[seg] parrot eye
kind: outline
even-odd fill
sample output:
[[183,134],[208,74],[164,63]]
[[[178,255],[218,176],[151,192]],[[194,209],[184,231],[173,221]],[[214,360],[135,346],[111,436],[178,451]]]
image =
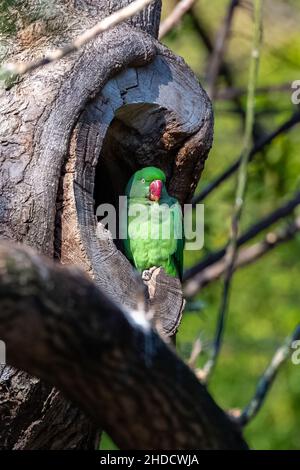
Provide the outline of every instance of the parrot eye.
[[144,184],[145,183],[145,179],[144,178],[140,181]]

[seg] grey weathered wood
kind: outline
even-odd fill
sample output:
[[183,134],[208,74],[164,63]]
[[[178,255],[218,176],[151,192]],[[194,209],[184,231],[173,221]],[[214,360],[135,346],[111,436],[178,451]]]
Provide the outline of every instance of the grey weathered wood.
[[132,311],[116,305],[93,284],[85,274],[76,268],[64,268],[38,256],[32,250],[7,244],[0,244],[0,334],[7,344],[7,357],[11,363],[49,381],[58,387],[84,410],[100,426],[107,430],[120,448],[169,450],[190,449],[243,449],[247,448],[238,428],[218,406],[192,372],[149,326],[142,311]]
[[181,283],[179,279],[168,276],[162,268],[156,268],[154,267],[146,273],[147,278],[143,281],[147,285],[149,296],[149,313],[153,324],[158,332],[164,337],[173,337],[176,333],[182,317],[185,305],[185,301],[183,298]]
[[[189,200],[197,183],[211,144],[212,132],[212,110],[207,96],[183,61],[173,55],[161,46],[157,44],[156,55],[150,64],[137,68],[128,68],[111,79],[84,110],[80,117],[72,135],[69,154],[65,164],[61,187],[56,234],[56,253],[63,263],[77,263],[90,273],[100,287],[115,300],[132,308],[136,308],[138,286],[136,277],[131,266],[109,237],[101,241],[96,233],[95,203],[111,203],[118,207],[118,196],[124,194],[125,187],[133,172],[144,166],[153,165],[160,167],[166,172],[169,191],[183,203]],[[181,317],[183,301],[180,283],[170,277],[159,275],[151,279],[151,307],[155,309],[155,317],[164,327],[164,333],[169,335],[175,332]],[[102,200],[94,200],[94,190],[99,184],[105,188]],[[98,182],[96,171],[103,174]]]
[[[151,18],[157,22],[160,9],[160,0],[153,3],[147,13],[134,20],[138,27],[135,31],[130,24],[123,25],[103,35],[77,54],[23,77],[9,89],[0,91],[0,236],[29,244],[51,257],[54,253],[54,236],[57,198],[61,169],[67,152],[71,131],[88,100],[99,91],[110,77],[126,66],[146,63],[155,55],[151,37],[138,29],[156,33],[158,24],[150,25]],[[34,403],[30,398],[38,388],[34,379],[23,373],[14,373],[15,387],[11,386],[7,389],[6,404],[0,403],[0,422],[6,422],[5,428],[0,429],[0,440],[6,448],[19,447],[34,448],[52,446],[52,430],[57,433],[56,443],[60,441],[61,447],[87,448],[95,435],[94,429],[75,408],[73,426],[67,418],[70,414],[70,404],[47,399],[47,393],[51,395],[51,387],[43,396],[45,405],[43,419],[33,427],[26,417],[34,414]],[[53,3],[53,10],[46,12],[45,16],[24,27],[16,37],[8,37],[4,60],[25,60],[40,57],[47,48],[61,46],[126,2],[89,1],[76,3],[60,1]],[[16,405],[16,397],[25,381],[29,390]],[[35,13],[39,1],[29,0],[27,13]],[[58,431],[54,415],[60,406],[61,424]],[[5,387],[4,377],[11,372],[6,368],[1,376],[1,383]],[[21,420],[23,425],[18,435],[18,424]],[[84,428],[90,436],[81,437]],[[22,9],[19,23],[22,26]]]
[[[212,140],[212,116],[210,104],[205,94],[184,62],[156,42],[161,1],[155,1],[146,11],[130,21],[104,34],[86,46],[83,50],[47,67],[42,68],[24,77],[9,89],[0,91],[0,236],[36,247],[38,251],[52,257],[56,254],[65,263],[75,262],[83,267],[117,302],[134,307],[141,284],[128,262],[109,238],[99,244],[96,234],[96,221],[94,215],[93,185],[98,159],[103,158],[111,171],[123,160],[125,169],[124,178],[118,178],[122,186],[132,170],[148,163],[160,165],[167,171],[169,191],[183,202],[190,198],[202,170]],[[62,45],[106,15],[129,1],[96,1],[66,2],[62,1],[55,2],[54,10],[46,18],[41,18],[25,28],[18,36],[7,40],[6,60],[25,60],[39,57],[50,47]],[[7,440],[0,438],[11,448],[18,414],[8,416],[7,409],[0,404],[0,419],[7,419]],[[38,425],[33,433],[24,420],[24,446],[37,448]],[[40,428],[40,434],[52,419],[57,404],[51,401],[46,409]],[[32,412],[32,402],[25,395],[20,407],[20,416]],[[28,380],[28,389],[36,387],[35,380],[20,373],[15,375],[15,380]],[[62,426],[61,431],[65,444],[73,429]],[[173,331],[177,324],[178,313],[174,312],[173,321],[168,331]],[[14,403],[16,390],[10,387],[9,400]],[[30,0],[27,8],[34,8],[38,2]],[[169,314],[168,302],[160,308]],[[182,293],[178,290],[178,306],[182,301]],[[162,285],[157,284],[157,295],[159,299]],[[134,161],[128,160],[128,153],[134,153]],[[68,403],[60,413],[69,413]],[[77,439],[77,447],[85,446],[83,442]],[[121,191],[121,187],[115,187],[114,195]],[[118,150],[116,159],[112,149]],[[81,429],[81,417],[77,433]]]

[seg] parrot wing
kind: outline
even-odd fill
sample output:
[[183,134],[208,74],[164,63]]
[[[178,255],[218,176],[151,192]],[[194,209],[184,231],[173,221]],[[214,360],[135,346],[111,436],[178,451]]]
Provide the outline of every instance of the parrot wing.
[[183,274],[183,254],[185,241],[184,236],[183,220],[181,207],[178,201],[174,198],[172,198],[173,202],[174,232],[177,239],[177,246],[176,251],[174,254],[174,260],[178,273],[180,279],[182,282]]

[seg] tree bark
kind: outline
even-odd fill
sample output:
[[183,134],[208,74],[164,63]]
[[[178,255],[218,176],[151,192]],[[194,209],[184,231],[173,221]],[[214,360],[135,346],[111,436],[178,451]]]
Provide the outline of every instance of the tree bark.
[[44,379],[61,389],[71,400],[75,402],[100,426],[107,430],[121,449],[247,449],[246,445],[237,427],[216,404],[191,371],[159,337],[151,328],[143,311],[133,311],[119,307],[105,295],[77,268],[63,268],[37,256],[33,250],[2,244],[0,248],[0,333],[7,346],[7,357],[10,363]]
[[[46,67],[37,70],[8,85],[0,94],[0,237],[29,245],[51,258],[56,257],[65,264],[74,262],[82,267],[115,302],[131,308],[137,308],[137,294],[141,289],[141,282],[117,245],[97,222],[94,209],[100,202],[114,202],[124,189],[125,181],[135,169],[152,163],[166,170],[169,191],[183,202],[189,200],[198,181],[211,145],[213,121],[210,101],[185,63],[157,42],[161,2],[156,0],[142,13],[95,39],[80,51]],[[1,376],[0,383],[6,391],[6,377],[12,374],[15,386],[9,385],[5,405],[0,403],[0,419],[7,424],[0,432],[0,440],[5,448],[57,448],[60,442],[63,448],[90,447],[95,435],[95,427],[60,397],[55,401],[56,393],[25,374],[5,369]],[[22,28],[15,35],[6,37],[5,60],[23,61],[40,57],[46,50],[65,45],[77,35],[129,1],[106,1],[56,2],[51,9],[37,10],[40,2],[29,0],[18,10],[12,10]],[[156,309],[155,316],[163,326],[165,334],[173,334],[178,326],[183,306],[181,285],[178,281],[159,275],[151,282],[150,305]],[[41,416],[33,427],[28,417],[35,414],[33,398],[36,392],[41,401]],[[25,381],[28,389],[20,403],[16,402]],[[116,186],[109,185],[111,175],[115,175]],[[68,418],[73,415],[73,426],[69,425]],[[108,235],[99,240],[98,232]],[[61,438],[54,438],[57,431]],[[53,422],[54,414],[58,420]]]
[[97,433],[97,429],[94,423],[87,419],[86,415],[70,402],[66,401],[61,393],[38,379],[19,372],[11,367],[0,366],[0,407],[1,411],[0,450],[12,449],[17,450],[29,450],[36,449],[45,450],[49,449],[54,450],[68,449],[72,450],[79,449],[95,449]]

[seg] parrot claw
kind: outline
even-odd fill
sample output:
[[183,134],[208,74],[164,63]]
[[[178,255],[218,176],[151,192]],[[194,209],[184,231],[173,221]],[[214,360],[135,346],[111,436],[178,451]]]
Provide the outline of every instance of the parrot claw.
[[151,278],[153,273],[157,268],[158,267],[153,267],[148,270],[144,270],[142,274],[142,279],[145,281],[149,281]]

